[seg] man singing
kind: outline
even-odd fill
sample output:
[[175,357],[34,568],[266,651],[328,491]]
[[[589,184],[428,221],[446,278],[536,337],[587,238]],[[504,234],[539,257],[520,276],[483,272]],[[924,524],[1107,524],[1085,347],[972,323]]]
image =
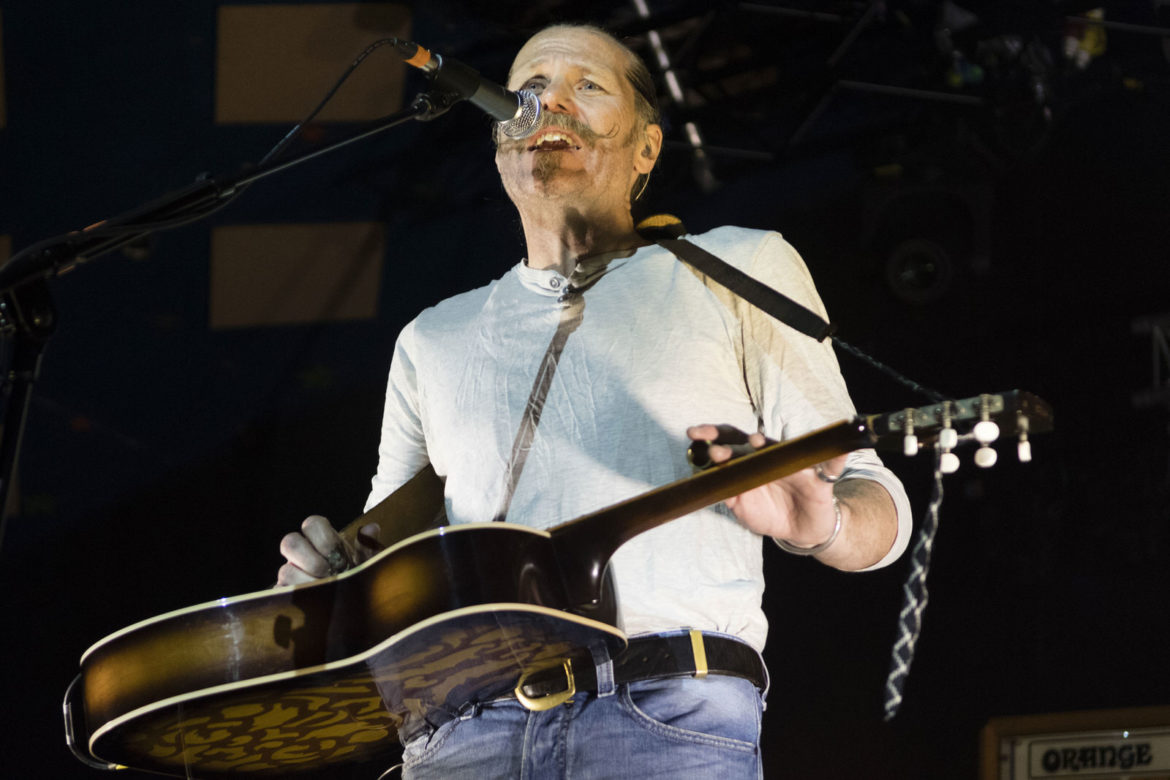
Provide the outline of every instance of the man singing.
[[[528,254],[499,280],[430,307],[402,330],[392,359],[377,470],[367,510],[430,463],[444,481],[446,513],[451,523],[499,520],[548,528],[691,474],[685,453],[691,440],[716,440],[716,422],[752,432],[751,445],[790,438],[855,414],[831,348],[774,320],[637,233],[630,209],[660,155],[662,137],[652,80],[642,60],[610,35],[594,27],[554,26],[530,38],[514,60],[507,87],[539,94],[543,111],[538,131],[523,140],[499,139],[495,158],[505,190],[519,212]],[[748,778],[762,775],[758,734],[768,678],[759,655],[764,645],[762,538],[771,537],[785,549],[848,572],[887,565],[904,550],[910,529],[909,503],[899,482],[868,449],[819,464],[639,535],[618,550],[611,563],[631,655],[611,662],[618,679],[599,669],[597,686],[546,712],[531,712],[513,697],[470,704],[452,720],[404,734],[407,778]],[[689,240],[824,317],[824,310],[803,261],[777,233],[724,226]],[[325,519],[313,516],[283,541],[279,585],[291,585],[327,575],[341,541]],[[705,676],[643,673],[637,661],[696,628],[711,653],[738,647],[738,667]],[[709,451],[716,462],[730,458],[730,448],[716,444]],[[361,561],[371,551],[358,549],[349,556]]]

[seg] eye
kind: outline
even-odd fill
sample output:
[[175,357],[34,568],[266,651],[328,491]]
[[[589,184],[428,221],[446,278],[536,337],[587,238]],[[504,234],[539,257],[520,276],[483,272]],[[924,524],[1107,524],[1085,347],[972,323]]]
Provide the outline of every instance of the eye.
[[546,82],[544,78],[538,77],[534,77],[524,82],[520,89],[532,92],[538,94],[542,91]]
[[583,79],[578,86],[582,91],[604,91],[602,87],[593,81],[587,79]]

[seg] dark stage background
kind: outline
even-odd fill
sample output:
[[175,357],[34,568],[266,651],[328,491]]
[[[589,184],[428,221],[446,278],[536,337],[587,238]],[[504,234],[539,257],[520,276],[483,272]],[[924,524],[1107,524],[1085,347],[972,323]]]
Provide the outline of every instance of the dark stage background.
[[[1167,399],[1170,356],[1157,339],[1170,329],[1170,78],[1162,2],[1111,4],[1104,19],[1141,27],[1108,28],[1103,42],[1069,20],[1094,6],[1075,2],[700,3],[651,1],[648,21],[629,3],[493,2],[230,5],[212,2],[67,4],[0,0],[0,253],[110,216],[191,181],[200,172],[230,173],[261,158],[369,41],[402,34],[500,79],[526,35],[553,20],[586,20],[612,27],[651,60],[654,29],[675,63],[684,99],[673,99],[657,67],[670,145],[648,193],[647,209],[678,213],[695,233],[727,222],[782,231],[804,255],[844,339],[954,397],[1023,387],[1054,404],[1057,430],[1033,441],[1034,462],[1020,465],[1010,444],[986,473],[967,462],[947,480],[924,629],[900,716],[884,725],[880,705],[907,561],[875,574],[845,575],[768,549],[771,689],[763,739],[769,778],[974,778],[980,728],[993,716],[1170,703]],[[14,505],[0,548],[3,601],[0,776],[18,778],[97,777],[65,751],[58,703],[87,646],[127,624],[180,607],[269,586],[279,564],[278,539],[312,511],[346,522],[358,514],[372,474],[386,368],[397,330],[424,306],[500,275],[523,254],[518,223],[496,179],[484,116],[461,105],[437,121],[390,132],[261,184],[212,218],[93,262],[50,282],[60,316],[31,405]],[[354,131],[365,109],[389,112],[423,86],[382,49],[357,70],[372,97],[341,118],[312,125],[305,145]],[[221,242],[238,235],[271,236],[274,252],[240,300],[216,282],[234,256]],[[926,402],[846,355],[840,358],[861,411],[883,411]],[[304,236],[338,225],[365,266],[343,253],[283,268]],[[928,463],[889,457],[923,518],[931,480]],[[277,85],[295,84],[315,83],[293,91],[291,116],[262,113]],[[706,156],[697,160],[687,140],[688,121],[703,135]],[[284,284],[309,303],[282,309]],[[347,281],[377,294],[356,302]],[[366,766],[344,776],[374,778]]]

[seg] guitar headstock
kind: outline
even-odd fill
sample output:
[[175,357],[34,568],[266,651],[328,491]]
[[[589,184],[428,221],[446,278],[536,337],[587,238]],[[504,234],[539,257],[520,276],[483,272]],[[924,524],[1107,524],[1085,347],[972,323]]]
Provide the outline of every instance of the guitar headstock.
[[879,415],[867,415],[863,419],[876,448],[900,450],[911,457],[924,447],[936,446],[942,451],[941,468],[944,473],[953,473],[958,467],[958,459],[953,450],[961,441],[974,440],[980,444],[974,458],[976,465],[986,468],[996,463],[996,451],[989,445],[1002,436],[1016,436],[1019,460],[1027,462],[1031,459],[1029,435],[1051,431],[1053,424],[1053,414],[1049,404],[1033,394],[1024,391],[1015,390],[1001,393],[987,394]]

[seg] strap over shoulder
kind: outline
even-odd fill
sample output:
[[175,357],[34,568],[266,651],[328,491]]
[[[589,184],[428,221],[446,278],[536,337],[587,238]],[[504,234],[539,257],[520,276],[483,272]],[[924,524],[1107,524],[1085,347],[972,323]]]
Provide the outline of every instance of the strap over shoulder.
[[835,333],[836,326],[827,322],[818,315],[774,289],[749,276],[720,258],[684,238],[686,231],[680,219],[668,214],[658,214],[644,219],[637,224],[636,229],[640,236],[661,246],[674,254],[681,260],[719,283],[769,315],[817,341],[821,341]]

